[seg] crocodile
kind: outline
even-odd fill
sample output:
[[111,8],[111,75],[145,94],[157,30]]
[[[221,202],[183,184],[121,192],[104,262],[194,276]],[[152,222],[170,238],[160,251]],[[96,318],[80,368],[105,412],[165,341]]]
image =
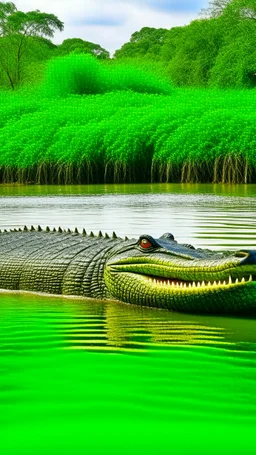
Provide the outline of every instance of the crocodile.
[[52,229],[30,226],[30,227],[0,231],[0,288],[3,289],[82,297],[105,300],[111,299],[126,303],[190,313],[235,314],[253,313],[256,309],[256,250],[218,251],[196,248],[191,245],[178,243],[171,233],[166,233],[157,239],[145,233],[136,239],[120,238],[115,233],[111,236],[100,231],[98,235],[84,231],[56,228]]

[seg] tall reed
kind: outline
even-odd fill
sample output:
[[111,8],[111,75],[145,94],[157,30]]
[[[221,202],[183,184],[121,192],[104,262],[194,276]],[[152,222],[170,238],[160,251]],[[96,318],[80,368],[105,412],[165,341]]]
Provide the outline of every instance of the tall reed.
[[[82,81],[85,73],[74,73],[69,84],[58,86],[58,79],[50,79],[49,72],[42,86],[34,90],[14,93],[0,92],[0,182],[65,183],[170,181],[177,182],[220,182],[239,183],[256,182],[256,132],[255,91],[227,91],[204,89],[179,89],[169,86],[169,94],[165,94],[165,80],[156,75],[153,83],[150,75],[148,79],[148,93],[139,93],[140,83],[133,85],[127,74],[123,78],[123,86],[120,81],[120,73],[126,69],[118,68],[116,79],[107,85],[107,71],[114,75],[115,65],[100,70],[96,61],[95,79],[93,83],[93,69],[86,83]],[[101,87],[96,93],[78,94],[79,89]],[[83,76],[77,84],[74,74],[79,74]],[[52,81],[52,91],[44,89],[50,86]],[[84,60],[79,61],[84,68]],[[155,85],[159,77],[159,86]]]

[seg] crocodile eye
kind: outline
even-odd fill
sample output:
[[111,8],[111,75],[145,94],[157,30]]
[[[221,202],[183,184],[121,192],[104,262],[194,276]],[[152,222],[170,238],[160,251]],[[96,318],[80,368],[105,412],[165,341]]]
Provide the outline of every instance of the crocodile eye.
[[235,253],[235,257],[242,258],[246,258],[250,255],[246,252],[244,251],[239,251]]
[[140,246],[145,249],[147,249],[151,247],[152,247],[152,245],[150,241],[148,239],[144,238],[140,240]]

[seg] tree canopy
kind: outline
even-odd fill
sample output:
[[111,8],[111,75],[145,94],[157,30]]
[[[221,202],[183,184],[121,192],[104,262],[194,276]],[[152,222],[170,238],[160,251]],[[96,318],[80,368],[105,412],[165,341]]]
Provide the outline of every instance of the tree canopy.
[[114,55],[115,60],[132,59],[164,64],[168,75],[175,84],[181,86],[190,86],[207,87],[211,86],[224,88],[228,87],[247,88],[256,86],[256,65],[255,54],[256,24],[256,0],[211,0],[207,9],[201,11],[199,19],[193,21],[188,25],[180,27],[174,27],[169,30],[146,27],[132,34],[129,42],[124,44]]
[[65,25],[53,14],[42,13],[38,10],[30,11],[26,13],[18,11],[14,3],[10,2],[0,2],[0,37],[2,38],[0,42],[0,68],[2,73],[4,73],[12,89],[19,85],[21,79],[22,65],[29,47],[33,44],[31,37],[53,37],[56,29],[62,31]]
[[3,3],[5,2],[0,2],[0,36],[8,36],[20,34],[24,36],[40,36],[53,37],[55,29],[59,29],[61,32],[64,28],[64,23],[59,20],[56,16],[52,14],[42,13],[38,10],[32,11],[25,13],[17,10],[16,6],[11,2]]
[[168,76],[174,84],[183,86],[214,87],[228,88],[233,87],[256,87],[256,58],[255,54],[256,24],[256,0],[210,0],[207,8],[200,11],[198,19],[185,26],[174,27],[169,30],[164,28],[144,27],[131,35],[130,40],[114,53],[114,59],[110,58],[109,52],[98,44],[78,38],[65,39],[61,44],[56,46],[49,40],[57,29],[62,31],[64,27],[63,23],[53,14],[42,13],[38,10],[25,13],[18,10],[13,2],[0,2],[0,86],[14,89],[22,84],[34,81],[40,78],[47,62],[50,58],[61,57],[71,54],[88,54],[94,56],[99,60],[103,60],[110,65],[116,66],[122,63],[142,68],[144,64],[151,66],[152,70]]
[[162,28],[158,29],[147,27],[143,27],[140,31],[136,31],[131,35],[130,42],[126,43],[118,50],[117,49],[114,55],[114,58],[128,58],[132,57],[136,58],[139,57],[154,58],[158,58],[160,53],[161,48],[165,38],[169,30]]
[[204,8],[198,13],[202,16],[208,17],[212,17],[216,18],[220,16],[227,5],[232,0],[210,0],[208,8]]
[[[168,72],[170,77],[175,84],[183,86],[189,85],[192,86],[207,86],[211,70],[214,66],[218,53],[223,43],[223,36],[217,19],[207,19],[195,20],[183,29],[183,33],[177,35],[176,45],[172,52],[168,65]],[[171,43],[167,40],[162,49],[162,55],[167,55],[167,50]]]
[[209,7],[201,10],[200,14],[209,17],[220,17],[222,16],[227,19],[236,20],[240,19],[256,20],[256,4],[255,0],[210,0],[209,3]]
[[90,54],[95,56],[99,59],[106,59],[110,58],[110,53],[99,45],[88,41],[85,41],[79,38],[73,38],[71,39],[67,39],[62,42],[62,44],[57,47],[56,51],[56,55],[62,56],[67,55],[71,53],[81,53]]
[[256,71],[255,46],[256,32],[256,0],[213,0],[209,2],[209,7],[206,11],[210,17],[217,17],[223,32],[223,42],[216,58],[215,64],[210,73],[209,86],[225,88],[246,88],[255,87],[256,83],[256,79],[255,75]]

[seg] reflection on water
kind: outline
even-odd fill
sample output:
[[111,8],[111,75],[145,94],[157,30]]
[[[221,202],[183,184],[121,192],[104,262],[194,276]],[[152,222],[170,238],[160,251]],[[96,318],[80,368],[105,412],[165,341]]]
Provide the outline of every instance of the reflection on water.
[[[255,247],[256,201],[256,185],[190,185],[157,184],[153,185],[104,185],[72,186],[0,186],[0,229],[33,224],[45,226],[85,227],[89,230],[104,230],[110,233],[114,230],[120,235],[138,236],[144,233],[150,233],[156,236],[168,231],[174,232],[178,241],[216,248],[226,248]],[[1,336],[0,349],[36,349],[48,347],[63,347],[75,349],[95,349],[136,351],[178,345],[200,345],[220,347],[231,349],[252,349],[255,344],[255,323],[253,319],[243,319],[188,315],[147,309],[123,304],[46,298],[28,295],[2,294],[0,298]]]
[[38,225],[56,227],[60,225],[65,228],[84,227],[88,230],[97,231],[101,230],[110,233],[114,230],[120,236],[134,237],[146,233],[157,236],[167,232],[172,232],[178,241],[216,248],[233,248],[246,247],[251,249],[255,244],[256,206],[256,186],[252,185],[245,186],[237,185],[233,186],[217,185],[187,185],[158,184],[154,185],[100,185],[57,187],[38,187],[0,186],[0,229],[5,229],[27,225]]
[[[192,315],[145,308],[114,302],[103,302],[26,294],[0,292],[0,420],[1,434],[0,451],[5,455],[63,455],[84,454],[101,455],[160,454],[198,455],[213,454],[238,455],[255,453],[256,400],[255,395],[256,367],[256,320],[252,318],[236,318]],[[0,229],[32,225],[74,227],[111,232],[115,230],[120,235],[136,236],[147,233],[157,236],[170,230],[180,242],[215,248],[255,247],[256,191],[255,186],[186,185],[102,185],[81,187],[32,187],[0,186]]]
[[123,355],[74,351],[28,354],[18,352],[10,356],[0,356],[0,417],[2,454],[46,455],[69,455],[78,454],[113,455],[169,454],[192,455],[218,454],[225,455],[255,454],[255,438],[256,411],[255,390],[255,356],[249,353],[230,356],[225,350],[217,351],[213,348],[198,348],[183,348],[151,353],[147,355]]
[[65,298],[46,297],[29,294],[8,293],[2,292],[0,296],[0,317],[1,321],[0,344],[0,352],[31,351],[46,349],[80,349],[102,351],[109,351],[136,352],[188,345],[195,346],[209,346],[229,350],[255,350],[256,344],[255,320],[248,318],[235,318],[211,316],[190,315],[146,308],[115,302],[102,302]]

